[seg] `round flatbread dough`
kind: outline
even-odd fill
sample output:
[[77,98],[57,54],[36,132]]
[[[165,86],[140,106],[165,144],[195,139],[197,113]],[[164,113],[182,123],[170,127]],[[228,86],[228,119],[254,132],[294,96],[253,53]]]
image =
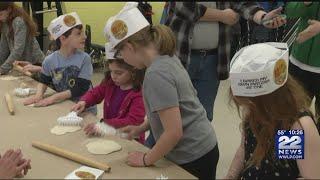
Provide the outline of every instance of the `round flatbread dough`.
[[113,141],[109,140],[96,140],[98,141],[89,142],[86,146],[89,152],[93,154],[108,154],[117,151],[121,150],[121,146],[117,143]]
[[62,126],[56,125],[58,126],[53,127],[50,132],[53,134],[60,135],[62,135],[70,132],[74,132],[79,130],[82,128],[79,126]]

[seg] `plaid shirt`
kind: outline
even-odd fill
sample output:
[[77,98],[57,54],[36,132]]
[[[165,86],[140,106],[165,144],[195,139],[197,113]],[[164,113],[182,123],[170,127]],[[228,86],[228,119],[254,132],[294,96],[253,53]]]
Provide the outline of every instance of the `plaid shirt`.
[[[170,11],[174,13],[170,17],[169,15],[165,24],[170,27],[176,36],[177,44],[176,46],[177,50],[177,55],[181,60],[183,65],[187,68],[190,63],[190,56],[192,41],[193,30],[195,25],[199,20],[205,13],[208,7],[195,2],[175,2],[175,5],[170,5]],[[229,65],[231,57],[230,56],[230,43],[232,35],[231,26],[226,25],[220,22],[219,23],[219,33],[218,56],[218,65],[217,69],[218,73],[218,78],[223,81],[229,77]],[[222,9],[230,8],[246,19],[252,20],[255,13],[260,10],[263,10],[263,8],[259,7],[257,3],[253,2],[230,2],[218,1],[217,4],[217,9]],[[236,27],[241,28],[237,22]]]

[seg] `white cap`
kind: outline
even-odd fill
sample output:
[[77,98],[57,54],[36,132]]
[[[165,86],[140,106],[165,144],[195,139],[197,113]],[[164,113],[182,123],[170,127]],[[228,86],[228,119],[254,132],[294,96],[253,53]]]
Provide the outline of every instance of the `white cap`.
[[47,28],[51,35],[54,40],[58,39],[59,37],[70,29],[78,25],[81,25],[82,23],[77,13],[76,12],[72,12],[72,13],[62,15],[52,20]]
[[107,42],[109,43],[105,43],[105,55],[107,60],[110,59],[116,59],[114,58],[115,52],[115,50],[111,47],[111,43]]
[[231,88],[234,96],[242,96],[253,97],[267,94],[271,93],[279,88],[284,85],[287,79],[288,73],[288,62],[289,56],[288,51],[288,47],[286,43],[269,42],[267,43],[262,43],[251,45],[244,47],[237,52],[232,59],[230,66],[230,72]]
[[113,48],[122,41],[127,38],[144,28],[150,25],[138,8],[137,9],[138,2],[127,2],[123,8],[118,14],[114,16],[109,18],[105,26],[104,30],[105,36],[110,43],[112,44],[112,48]]

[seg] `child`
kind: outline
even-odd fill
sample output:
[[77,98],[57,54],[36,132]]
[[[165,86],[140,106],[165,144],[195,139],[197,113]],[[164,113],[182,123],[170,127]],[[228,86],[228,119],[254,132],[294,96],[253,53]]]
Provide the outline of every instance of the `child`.
[[[84,47],[85,41],[86,38],[82,29],[82,24],[78,15],[74,12],[68,14],[62,15],[51,21],[50,25],[48,26],[48,30],[53,38],[55,39],[59,50],[58,50],[46,57],[43,63],[39,81],[41,82],[38,86],[36,95],[33,96],[25,100],[24,104],[27,105],[35,103],[35,106],[47,106],[57,102],[65,100],[70,98],[73,101],[77,102],[82,95],[90,88],[91,84],[90,80],[93,72],[93,68],[91,63],[91,59],[89,55],[79,49]],[[49,84],[53,84],[54,88],[58,93],[44,99],[43,100],[43,95],[46,89]],[[96,114],[96,105],[87,110],[95,114]]]
[[[242,137],[241,144],[235,156],[228,173],[226,179],[296,179],[300,176],[306,179],[320,179],[319,169],[320,163],[320,137],[316,127],[312,115],[308,110],[308,98],[303,89],[292,77],[288,76],[288,49],[286,44],[282,43],[262,43],[243,48],[235,55],[231,63],[230,78],[231,82],[230,97],[235,104],[242,120]],[[279,159],[276,156],[275,136],[279,130],[304,129],[304,159]]]
[[[109,44],[107,42],[106,47],[107,65],[109,70],[101,84],[95,87],[82,96],[82,97],[78,103],[72,107],[73,111],[81,112],[85,108],[99,103],[104,99],[104,115],[103,122],[116,128],[120,128],[129,125],[139,125],[143,123],[145,114],[141,89],[143,77],[143,71],[134,69],[134,68],[126,63],[121,59],[114,59],[114,53],[110,52]],[[87,135],[100,135],[95,123],[91,123],[84,128]],[[143,144],[144,142],[144,133],[141,133],[138,141]]]
[[24,60],[28,61],[33,64],[39,63],[41,64],[44,58],[44,55],[35,37],[37,34],[37,27],[29,15],[25,12],[23,8],[19,7],[12,2],[0,2],[0,29],[1,33],[0,42],[0,75],[8,73],[12,68],[15,60]]
[[163,25],[150,26],[148,22],[139,11],[136,7],[134,3],[127,3],[121,12],[108,20],[105,29],[106,35],[117,51],[116,55],[121,55],[125,61],[139,69],[147,67],[143,85],[143,95],[146,112],[148,119],[141,126],[129,126],[122,129],[122,131],[128,133],[129,138],[133,137],[151,128],[156,141],[156,144],[147,153],[139,152],[135,152],[129,153],[127,163],[131,166],[150,166],[165,156],[168,159],[179,165],[192,174],[201,179],[214,179],[219,155],[216,136],[212,126],[206,116],[206,112],[196,95],[196,92],[186,71],[178,58],[174,55],[175,51],[175,38],[172,31],[167,27]]

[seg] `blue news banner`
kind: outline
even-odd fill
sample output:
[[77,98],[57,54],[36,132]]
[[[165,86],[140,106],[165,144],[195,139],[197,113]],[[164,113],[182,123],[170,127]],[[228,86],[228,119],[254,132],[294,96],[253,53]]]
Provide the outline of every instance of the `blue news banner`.
[[304,131],[302,130],[278,130],[275,136],[275,143],[276,157],[279,159],[304,159]]

